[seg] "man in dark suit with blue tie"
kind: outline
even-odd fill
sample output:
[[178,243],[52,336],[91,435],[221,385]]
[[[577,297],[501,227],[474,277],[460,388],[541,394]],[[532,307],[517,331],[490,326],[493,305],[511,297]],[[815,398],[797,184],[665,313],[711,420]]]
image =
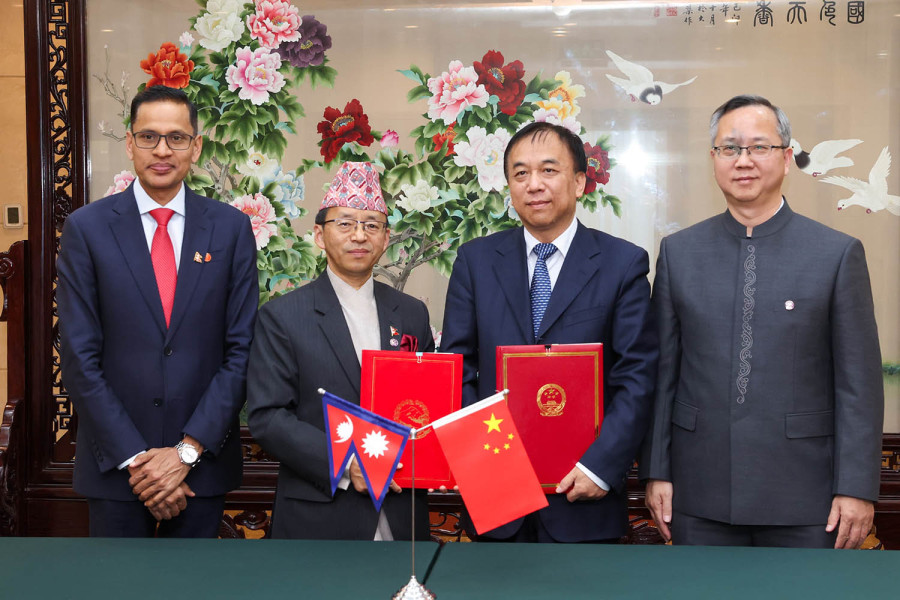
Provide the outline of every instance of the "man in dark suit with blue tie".
[[604,420],[600,434],[548,499],[550,506],[478,537],[500,541],[553,542],[612,541],[627,533],[625,481],[648,425],[658,353],[650,308],[649,261],[647,252],[625,241],[581,225],[575,217],[576,204],[586,184],[586,160],[582,140],[568,129],[540,121],[522,128],[508,143],[503,162],[513,205],[524,226],[465,243],[458,252],[447,294],[441,351],[464,354],[464,405],[495,393],[495,348],[500,345],[603,342],[604,348]]
[[224,506],[224,494],[240,485],[242,470],[238,415],[245,398],[246,369],[258,299],[255,243],[248,218],[231,206],[194,194],[182,182],[202,148],[196,109],[182,91],[156,85],[136,95],[131,106],[131,126],[126,135],[126,150],[138,177],[129,189],[76,210],[65,222],[58,265],[58,294],[62,376],[79,418],[73,488],[88,498],[90,535],[120,537],[216,537]]

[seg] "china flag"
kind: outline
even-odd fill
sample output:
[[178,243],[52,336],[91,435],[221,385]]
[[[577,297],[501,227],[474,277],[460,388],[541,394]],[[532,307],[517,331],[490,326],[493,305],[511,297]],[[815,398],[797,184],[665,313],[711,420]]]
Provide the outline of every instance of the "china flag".
[[351,458],[355,455],[367,485],[368,490],[377,512],[381,506],[399,462],[402,452],[410,434],[410,429],[327,392],[320,390],[323,396],[323,403],[332,490],[333,495]]
[[506,403],[504,391],[437,420],[431,424],[459,487],[460,492],[478,533],[483,533],[547,506],[548,502],[522,444]]

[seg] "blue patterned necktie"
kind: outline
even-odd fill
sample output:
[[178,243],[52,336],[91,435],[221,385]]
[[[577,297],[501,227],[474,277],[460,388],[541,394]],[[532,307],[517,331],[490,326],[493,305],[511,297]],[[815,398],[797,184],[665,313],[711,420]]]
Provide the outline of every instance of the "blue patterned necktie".
[[532,251],[537,255],[537,261],[535,265],[530,292],[534,334],[536,338],[551,294],[551,283],[545,260],[557,251],[557,247],[550,243],[538,243]]

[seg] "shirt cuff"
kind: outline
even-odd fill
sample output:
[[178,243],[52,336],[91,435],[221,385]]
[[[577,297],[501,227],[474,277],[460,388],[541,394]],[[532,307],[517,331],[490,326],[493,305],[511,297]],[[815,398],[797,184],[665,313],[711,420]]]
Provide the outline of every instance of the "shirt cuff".
[[122,470],[128,467],[133,462],[135,458],[141,454],[145,453],[147,451],[142,451],[127,459],[117,466],[117,470]]
[[598,477],[592,472],[583,465],[583,464],[579,462],[575,464],[583,473],[604,491],[609,491],[610,487],[605,481]]

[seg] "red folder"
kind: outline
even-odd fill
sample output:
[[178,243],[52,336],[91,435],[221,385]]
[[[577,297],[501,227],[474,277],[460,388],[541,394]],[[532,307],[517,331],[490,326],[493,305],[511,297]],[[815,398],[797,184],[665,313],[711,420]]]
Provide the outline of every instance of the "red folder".
[[[462,354],[362,350],[361,406],[391,420],[416,428],[420,427],[461,408]],[[436,488],[443,485],[449,488],[456,484],[432,429],[428,428],[415,437],[415,488]],[[412,437],[401,458],[402,468],[395,473],[394,479],[402,488],[410,487],[412,483]]]
[[602,344],[558,344],[553,345],[497,346],[497,389],[509,389],[508,404],[526,450],[545,493],[554,493],[557,485],[572,469],[599,434],[603,416],[603,381]]

